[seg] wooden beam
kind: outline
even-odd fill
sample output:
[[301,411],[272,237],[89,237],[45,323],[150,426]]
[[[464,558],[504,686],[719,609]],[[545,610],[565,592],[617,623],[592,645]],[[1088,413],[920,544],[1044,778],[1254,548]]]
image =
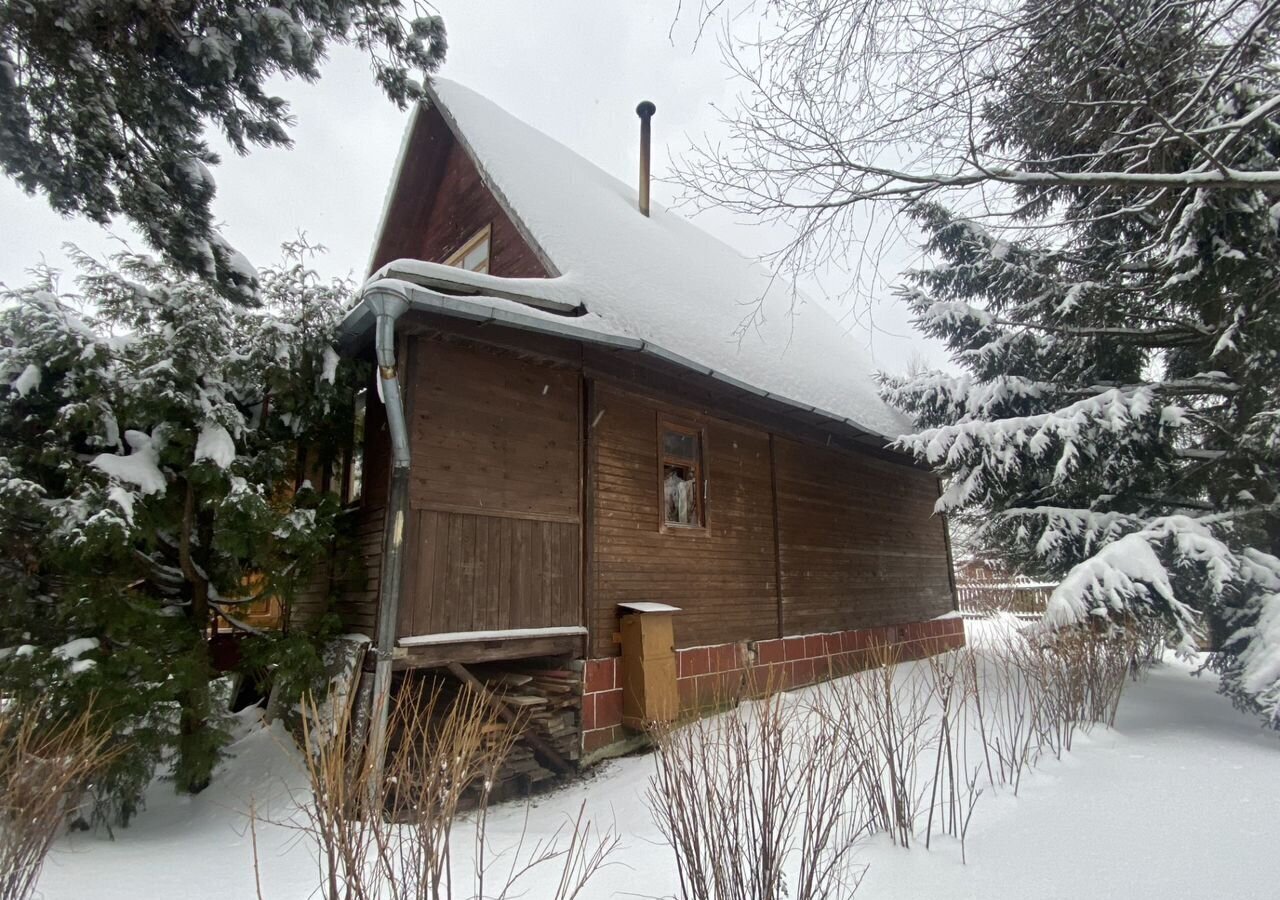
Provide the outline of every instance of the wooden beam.
[[772,512],[772,525],[774,556],[775,590],[777,609],[777,638],[785,637],[784,601],[782,580],[782,566],[780,544],[780,530],[778,500],[775,437],[771,432],[768,436],[770,481]]
[[[502,718],[509,723],[514,725],[519,723],[519,714],[515,712],[499,697],[493,694],[459,662],[448,662],[446,667],[454,676],[477,691],[481,696],[492,703]],[[556,750],[533,731],[526,720],[520,736],[532,749],[537,756],[559,774],[567,774],[574,771],[574,767]]]
[[451,662],[475,663],[548,656],[582,656],[585,635],[575,634],[561,636],[484,640],[399,648],[405,654],[394,661],[393,668],[399,670],[445,666]]

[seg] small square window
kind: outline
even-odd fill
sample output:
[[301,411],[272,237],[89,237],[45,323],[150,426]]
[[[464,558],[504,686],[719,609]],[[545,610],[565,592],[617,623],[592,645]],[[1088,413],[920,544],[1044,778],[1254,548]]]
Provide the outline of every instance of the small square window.
[[445,265],[461,268],[470,271],[482,273],[489,273],[491,227],[487,225],[471,237],[457,250],[445,260]]
[[663,421],[660,425],[660,487],[661,523],[664,527],[699,528],[705,525],[705,496],[706,486],[703,473],[702,436],[699,430]]

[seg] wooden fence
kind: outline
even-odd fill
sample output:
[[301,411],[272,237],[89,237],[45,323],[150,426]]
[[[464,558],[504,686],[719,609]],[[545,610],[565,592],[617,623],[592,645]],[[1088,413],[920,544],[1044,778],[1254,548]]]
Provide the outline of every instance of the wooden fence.
[[1043,615],[1050,595],[1057,585],[1053,583],[1037,582],[1025,577],[1014,577],[1009,579],[986,581],[976,580],[956,582],[960,611],[965,614],[983,616],[1001,612],[1030,617]]

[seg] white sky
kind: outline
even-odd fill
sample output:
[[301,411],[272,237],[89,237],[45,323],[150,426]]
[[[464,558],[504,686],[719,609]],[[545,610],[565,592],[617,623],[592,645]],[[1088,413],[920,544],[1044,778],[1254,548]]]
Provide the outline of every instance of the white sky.
[[[687,12],[669,39],[676,0],[622,3],[508,0],[462,3],[440,0],[451,49],[439,74],[473,88],[625,181],[634,182],[638,163],[636,102],[648,98],[658,105],[654,126],[654,175],[660,176],[670,155],[679,154],[693,138],[716,132],[717,117],[711,104],[731,105],[735,88],[721,64],[714,33],[694,49],[694,20]],[[397,110],[374,85],[366,60],[357,50],[335,48],[318,84],[282,83],[278,92],[292,103],[294,149],[257,149],[239,158],[215,140],[224,162],[213,171],[218,184],[215,212],[229,241],[259,266],[277,260],[279,244],[301,231],[330,250],[317,266],[323,273],[362,276],[408,113]],[[42,197],[27,197],[10,181],[0,177],[0,282],[15,286],[25,281],[25,270],[39,259],[66,268],[61,245],[69,241],[100,257],[125,240],[141,251],[145,246],[122,221],[111,234],[84,220],[63,219],[50,211]],[[903,308],[886,295],[870,307],[876,328],[868,328],[867,306],[835,310],[882,369],[901,372],[914,354],[933,366],[945,364],[941,348],[912,333]],[[764,227],[735,223],[722,213],[697,215],[698,224],[747,253],[761,254],[777,247],[782,237]],[[881,279],[891,279],[913,257],[910,247],[901,247],[881,260]],[[655,184],[655,201],[669,203],[671,187]]]

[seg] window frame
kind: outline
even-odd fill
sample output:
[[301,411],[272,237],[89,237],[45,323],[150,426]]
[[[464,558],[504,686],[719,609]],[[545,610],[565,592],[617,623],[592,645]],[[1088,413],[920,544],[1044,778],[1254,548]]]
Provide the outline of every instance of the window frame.
[[[488,248],[485,261],[485,268],[481,274],[489,274],[492,267],[492,224],[488,223],[474,233],[456,250],[447,257],[443,264],[452,267],[463,268],[462,263],[468,253],[482,243],[487,243]],[[481,272],[473,269],[464,269],[464,271]]]
[[[705,534],[708,528],[709,485],[706,430],[702,425],[670,416],[658,414],[655,435],[657,468],[656,487],[658,529],[660,533]],[[686,466],[691,462],[699,488],[695,493],[695,513],[696,523],[688,524],[668,522],[666,518],[665,469],[668,464]],[[668,431],[693,437],[695,441],[695,455],[692,460],[668,455],[665,449],[665,435]]]

